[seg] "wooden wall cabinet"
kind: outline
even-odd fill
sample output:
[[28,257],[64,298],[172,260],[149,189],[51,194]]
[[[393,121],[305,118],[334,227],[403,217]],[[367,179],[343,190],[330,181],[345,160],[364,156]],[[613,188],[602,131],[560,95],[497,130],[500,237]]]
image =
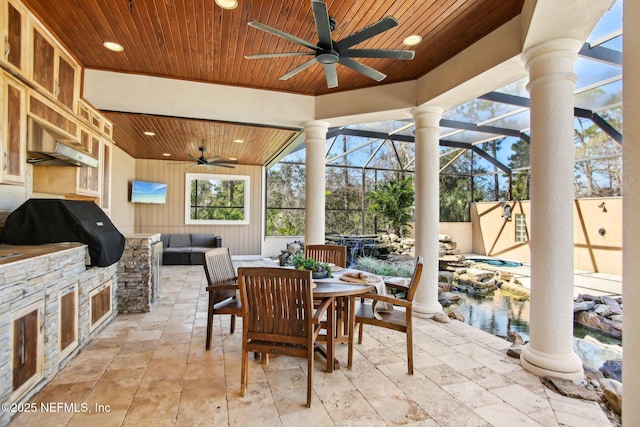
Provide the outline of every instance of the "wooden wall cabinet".
[[44,346],[43,319],[44,301],[40,300],[12,313],[12,381],[13,387],[12,400],[14,401],[43,377],[44,363]]
[[29,25],[30,49],[30,76],[31,80],[63,105],[67,107],[75,113],[79,96],[81,67],[57,42],[54,37],[32,16],[28,21]]
[[94,157],[100,160],[97,168],[92,168],[84,167],[78,168],[77,193],[95,196],[100,196],[100,177],[102,169],[101,154],[101,140],[100,136],[80,126],[79,134],[80,132],[80,142],[84,149],[90,153]]
[[14,72],[26,76],[27,74],[27,53],[26,32],[28,11],[22,3],[14,0],[0,0],[0,32],[2,46],[0,60],[4,65]]
[[84,100],[80,99],[78,102],[78,115],[91,129],[103,135],[110,140],[113,138],[113,124],[103,116],[95,109]]
[[0,173],[0,183],[11,184],[24,184],[26,167],[26,89],[24,85],[5,73],[0,73],[1,86],[0,123],[1,130],[0,137],[1,162]]

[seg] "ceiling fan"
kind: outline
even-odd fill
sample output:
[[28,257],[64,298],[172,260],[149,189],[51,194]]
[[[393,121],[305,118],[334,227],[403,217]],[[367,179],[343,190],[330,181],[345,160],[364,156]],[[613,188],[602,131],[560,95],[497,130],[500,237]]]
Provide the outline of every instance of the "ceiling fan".
[[189,167],[190,168],[203,165],[204,166],[217,166],[227,168],[234,168],[233,164],[237,164],[239,162],[236,160],[224,160],[219,156],[215,156],[208,159],[204,157],[205,147],[199,147],[200,157],[196,157],[189,153],[187,153],[187,156],[196,161],[196,164]]
[[311,0],[313,13],[319,41],[316,45],[292,35],[254,21],[248,23],[248,25],[299,44],[312,50],[308,52],[291,52],[258,54],[244,56],[249,59],[272,58],[294,56],[314,56],[310,60],[293,69],[279,78],[281,80],[287,80],[309,67],[317,62],[323,65],[328,87],[333,89],[339,85],[336,70],[336,64],[344,65],[377,81],[382,81],[386,75],[353,59],[356,58],[378,58],[410,60],[414,58],[414,51],[408,50],[374,49],[352,49],[353,46],[392,28],[399,24],[391,15],[338,41],[332,40],[331,32],[336,28],[337,24],[335,18],[329,16],[325,2],[320,0]]

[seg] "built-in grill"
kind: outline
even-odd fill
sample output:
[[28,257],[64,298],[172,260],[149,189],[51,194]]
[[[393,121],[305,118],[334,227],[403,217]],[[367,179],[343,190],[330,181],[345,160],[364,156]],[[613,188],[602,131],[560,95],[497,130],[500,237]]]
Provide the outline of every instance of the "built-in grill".
[[119,261],[124,249],[125,239],[104,212],[94,202],[56,199],[29,199],[8,216],[5,223],[3,240],[5,244],[20,245],[33,245],[49,243],[74,242],[84,243],[89,247],[90,265],[104,267],[111,265]]

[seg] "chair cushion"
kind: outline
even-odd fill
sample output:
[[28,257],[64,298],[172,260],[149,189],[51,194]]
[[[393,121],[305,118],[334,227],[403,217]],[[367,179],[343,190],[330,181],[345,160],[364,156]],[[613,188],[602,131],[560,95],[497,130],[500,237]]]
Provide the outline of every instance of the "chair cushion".
[[215,247],[215,239],[216,235],[213,234],[195,233],[191,235],[191,245],[195,247],[206,247],[211,248]]
[[171,234],[169,240],[169,247],[190,247],[191,245],[191,235],[189,234]]

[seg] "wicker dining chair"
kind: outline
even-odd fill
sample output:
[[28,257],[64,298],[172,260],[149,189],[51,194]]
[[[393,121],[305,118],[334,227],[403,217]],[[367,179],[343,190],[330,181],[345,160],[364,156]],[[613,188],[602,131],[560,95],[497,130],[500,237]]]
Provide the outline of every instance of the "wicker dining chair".
[[213,318],[214,314],[224,314],[231,315],[230,333],[234,333],[235,329],[236,317],[241,315],[241,304],[236,294],[238,287],[236,274],[232,262],[229,248],[217,248],[208,251],[203,254],[203,264],[205,271],[208,284],[206,290],[208,293],[208,307],[206,341],[206,350],[210,349],[212,333]]
[[311,258],[319,262],[332,263],[340,267],[346,267],[347,257],[346,246],[336,245],[307,245],[305,248],[305,258]]
[[267,267],[239,267],[238,272],[238,280],[242,305],[243,326],[242,336],[241,396],[245,396],[247,389],[249,352],[259,353],[263,354],[263,364],[270,354],[308,358],[307,380],[307,407],[311,407],[312,393],[312,379],[314,367],[314,345],[320,329],[320,319],[333,301],[327,299],[314,311],[312,292],[312,279],[310,271]]
[[[418,287],[423,267],[423,257],[417,257],[414,270],[408,290],[406,300],[397,299],[391,296],[372,294],[367,294],[366,299],[373,301],[370,303],[362,301],[356,309],[356,296],[350,297],[350,305],[352,309],[350,314],[349,331],[348,367],[352,368],[354,334],[356,325],[359,325],[358,338],[358,344],[362,344],[363,330],[363,325],[367,324],[386,328],[406,333],[408,373],[413,376],[413,353],[412,330],[412,302]],[[399,307],[403,307],[405,310],[381,311],[374,314],[375,306],[376,302],[387,302]]]

